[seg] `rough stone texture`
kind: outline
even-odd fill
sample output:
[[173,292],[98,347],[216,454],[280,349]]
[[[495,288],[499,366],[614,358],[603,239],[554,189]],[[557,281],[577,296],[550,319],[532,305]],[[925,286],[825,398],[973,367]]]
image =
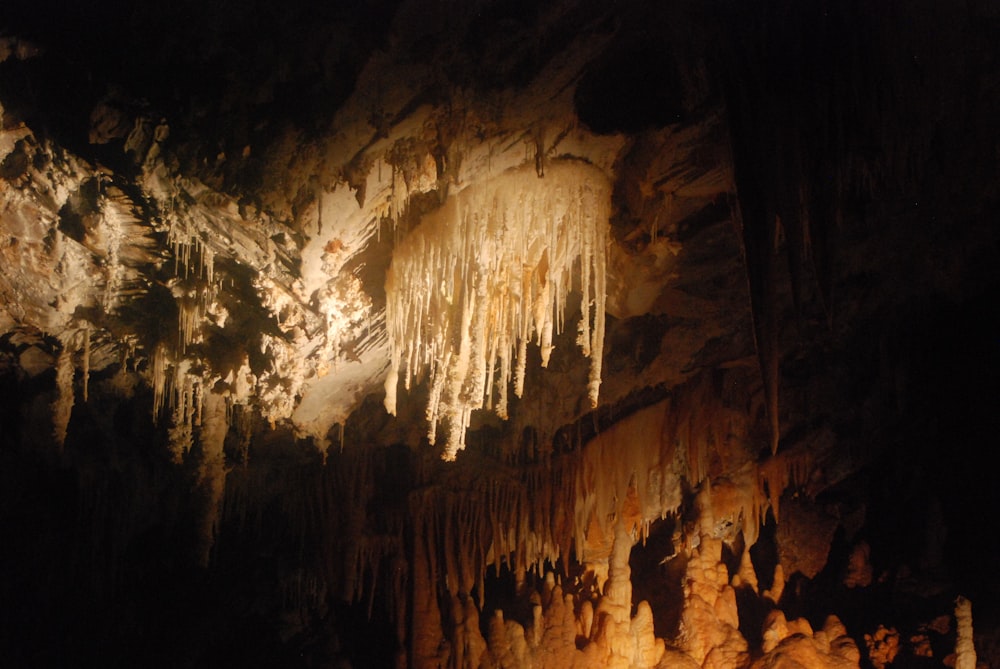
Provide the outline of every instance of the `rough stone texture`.
[[867,587],[872,584],[873,574],[873,570],[870,561],[871,548],[867,543],[862,541],[852,547],[848,560],[847,568],[843,580],[844,585],[849,588],[862,587]]
[[899,639],[899,633],[893,628],[886,628],[881,625],[873,633],[865,635],[865,643],[867,647],[867,656],[869,660],[876,669],[881,669],[894,663],[900,650]]
[[781,521],[778,525],[776,538],[778,545],[779,560],[788,577],[798,572],[811,579],[825,567],[834,534],[839,524],[839,519],[831,515],[824,509],[796,499],[782,504]]

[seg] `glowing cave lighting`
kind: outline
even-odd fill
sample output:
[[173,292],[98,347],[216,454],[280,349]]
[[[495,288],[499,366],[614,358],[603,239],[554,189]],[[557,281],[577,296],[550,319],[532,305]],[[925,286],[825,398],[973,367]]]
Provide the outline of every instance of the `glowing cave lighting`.
[[547,365],[553,346],[553,336],[563,330],[566,302],[577,272],[582,300],[577,342],[591,360],[588,393],[592,406],[596,406],[601,378],[606,296],[606,249],[609,237],[610,184],[604,172],[584,162],[559,161],[548,165],[544,177],[539,177],[533,166],[506,172],[484,183],[473,184],[451,196],[398,245],[386,281],[386,319],[391,349],[391,364],[385,387],[385,409],[395,415],[397,386],[401,372],[407,391],[414,379],[428,379],[429,397],[426,413],[430,443],[435,443],[438,423],[443,420],[448,436],[443,458],[450,461],[464,446],[472,410],[487,407],[506,420],[510,383],[519,398],[523,394],[527,345],[532,338],[540,348],[542,367]]

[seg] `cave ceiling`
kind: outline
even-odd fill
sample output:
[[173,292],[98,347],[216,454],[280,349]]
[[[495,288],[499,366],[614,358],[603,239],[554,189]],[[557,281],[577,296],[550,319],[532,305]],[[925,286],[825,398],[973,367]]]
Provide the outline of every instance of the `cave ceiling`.
[[[931,259],[902,257],[938,230],[901,230],[936,177],[926,174],[928,152],[945,150],[955,117],[971,112],[961,90],[975,55],[943,47],[965,27],[930,2],[911,26],[891,14],[864,16],[815,9],[768,7],[759,13],[726,4],[600,7],[594,3],[447,5],[386,2],[337,5],[188,3],[53,8],[62,18],[53,24],[37,7],[14,10],[3,41],[4,306],[0,318],[11,363],[35,375],[65,353],[84,381],[128,369],[154,391],[154,414],[184,411],[185,395],[215,392],[324,449],[367,396],[382,392],[395,341],[412,335],[386,327],[386,277],[395,250],[447,201],[518,170],[534,172],[545,190],[545,171],[586,164],[606,181],[609,195],[604,353],[599,405],[609,408],[654,389],[662,395],[700,369],[759,364],[773,450],[781,435],[780,362],[811,347],[836,344],[889,301],[907,302],[926,289],[953,294],[982,259],[964,257],[977,240],[940,232],[945,242]],[[594,408],[576,371],[573,332],[582,313],[578,285],[567,285],[553,366],[539,372],[534,341],[524,397],[512,405],[510,435],[531,427],[544,441]],[[887,69],[903,58],[911,64],[889,81],[869,75],[862,57]],[[410,426],[392,425],[377,440],[416,442]],[[902,250],[882,263],[866,262],[874,245]],[[434,385],[434,372],[413,367],[414,384]],[[929,44],[918,40],[939,19],[943,37]],[[861,42],[862,28],[886,42]],[[489,411],[477,410],[475,421],[490,423]],[[427,346],[418,355],[444,356]]]
[[[613,202],[604,270],[611,346],[599,397],[609,407],[645,387],[669,388],[694,370],[753,356],[749,301],[733,214],[736,203],[727,124],[707,64],[710,34],[686,36],[683,24],[709,20],[687,6],[625,14],[590,6],[447,8],[417,4],[331,7],[318,13],[299,3],[283,8],[189,4],[169,7],[141,4],[125,13],[101,5],[93,12],[67,8],[66,25],[51,26],[27,10],[4,43],[4,293],[3,328],[34,374],[65,350],[86,384],[111,369],[133,369],[154,392],[154,413],[166,414],[190,393],[217,392],[326,449],[333,427],[342,425],[368,395],[382,391],[391,356],[386,324],[386,274],[395,249],[447,200],[518,170],[534,173],[542,192],[563,166],[590,166]],[[546,438],[592,409],[573,370],[574,336],[557,327],[553,370],[527,372],[526,401],[511,408],[515,431],[530,426]],[[578,286],[565,305],[565,331],[574,329],[581,310]],[[664,47],[661,32],[677,37]]]

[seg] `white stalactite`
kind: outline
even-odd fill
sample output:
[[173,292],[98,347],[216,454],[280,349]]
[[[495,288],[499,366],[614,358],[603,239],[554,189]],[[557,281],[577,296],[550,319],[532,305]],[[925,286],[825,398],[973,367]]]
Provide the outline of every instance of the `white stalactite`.
[[472,410],[492,405],[494,383],[498,386],[497,415],[507,417],[507,386],[513,381],[516,396],[523,393],[528,341],[532,339],[541,347],[543,367],[548,362],[554,333],[558,334],[565,319],[566,297],[574,285],[574,271],[578,271],[582,299],[578,343],[592,362],[587,392],[592,406],[597,406],[603,350],[610,185],[604,172],[584,163],[550,163],[542,179],[530,168],[508,172],[484,184],[475,184],[451,197],[397,247],[386,281],[386,319],[391,347],[391,367],[386,382],[385,407],[395,414],[397,384],[401,373],[405,387],[427,375],[431,398],[428,403],[429,439],[435,442],[438,422],[444,420],[448,434],[444,457],[451,460],[462,447]]

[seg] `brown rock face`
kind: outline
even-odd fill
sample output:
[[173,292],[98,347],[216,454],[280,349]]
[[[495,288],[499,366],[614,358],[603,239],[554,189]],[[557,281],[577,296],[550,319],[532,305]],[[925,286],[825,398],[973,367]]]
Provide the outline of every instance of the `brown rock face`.
[[839,521],[837,517],[831,515],[825,510],[807,502],[792,500],[788,503],[783,504],[781,518],[777,528],[778,553],[780,562],[787,575],[798,573],[812,579],[826,566],[830,549]]

